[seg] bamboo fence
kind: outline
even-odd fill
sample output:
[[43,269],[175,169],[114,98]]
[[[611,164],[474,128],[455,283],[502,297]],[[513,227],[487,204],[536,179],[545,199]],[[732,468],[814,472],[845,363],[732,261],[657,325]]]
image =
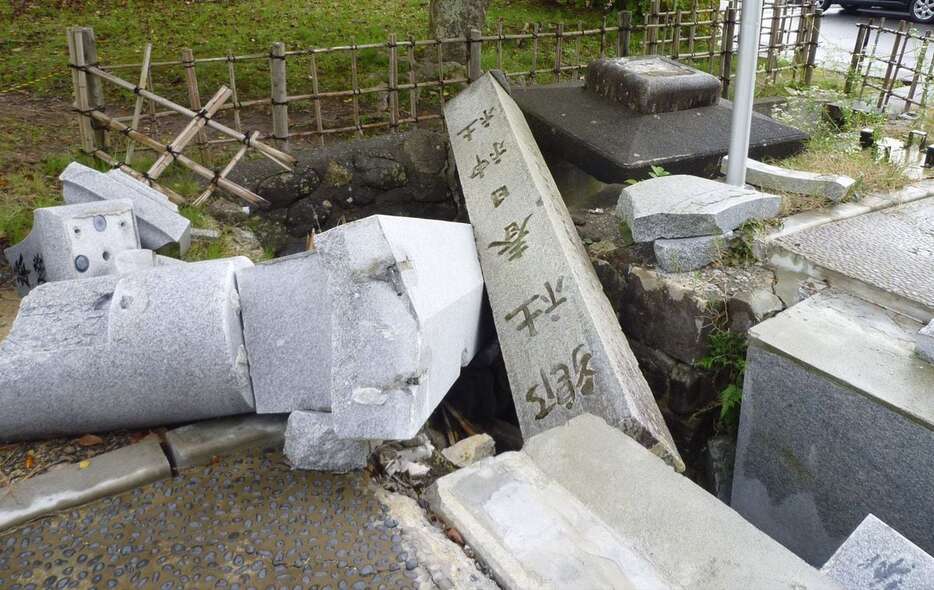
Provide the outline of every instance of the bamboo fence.
[[899,21],[893,26],[887,26],[885,17],[858,24],[858,31],[848,70],[845,86],[845,94],[856,95],[859,100],[864,100],[867,89],[878,92],[871,100],[877,110],[888,109],[894,97],[902,103],[894,109],[907,113],[913,113],[923,118],[926,112],[930,89],[934,76],[934,50],[930,30],[919,34],[906,20]]
[[[738,35],[738,3],[722,9],[702,6],[695,0],[687,10],[663,9],[659,0],[654,0],[639,23],[628,10],[603,18],[599,27],[585,28],[582,23],[544,26],[536,23],[508,32],[500,20],[491,32],[470,31],[465,36],[441,39],[401,39],[391,33],[384,42],[293,49],[278,41],[265,53],[200,57],[185,47],[177,60],[154,61],[147,46],[142,63],[103,64],[99,59],[92,29],[76,27],[67,31],[82,149],[116,166],[131,168],[136,152],[153,150],[161,160],[159,174],[167,163],[177,162],[211,182],[209,187],[197,200],[203,203],[217,187],[257,205],[263,199],[225,179],[235,160],[217,169],[210,166],[215,149],[240,143],[236,162],[252,149],[287,169],[294,161],[288,153],[297,139],[323,144],[326,137],[346,137],[422,124],[444,124],[440,117],[446,100],[488,69],[500,69],[513,84],[527,85],[581,80],[591,59],[663,54],[719,76],[725,98],[729,94]],[[774,84],[781,72],[790,72],[794,79],[810,84],[820,24],[820,11],[810,2],[794,4],[776,0],[765,5],[760,50],[760,76]],[[270,79],[265,96],[244,97],[237,84],[245,68],[257,68]],[[182,137],[162,138],[171,117],[187,118]],[[216,96],[221,86],[226,89],[207,116],[201,101],[201,90]],[[119,95],[105,108],[104,82],[124,92],[125,104]],[[203,163],[181,153],[190,142]],[[136,173],[155,186],[155,179],[151,173]],[[184,80],[184,89],[161,80]],[[464,65],[451,61],[451,54],[461,54]],[[126,81],[123,71],[139,82]]]

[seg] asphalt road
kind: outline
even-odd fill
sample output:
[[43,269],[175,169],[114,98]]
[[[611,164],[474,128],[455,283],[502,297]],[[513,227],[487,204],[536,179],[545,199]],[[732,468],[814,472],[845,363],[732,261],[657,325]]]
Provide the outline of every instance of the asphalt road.
[[[877,22],[884,16],[887,26],[894,28],[900,20],[909,20],[909,14],[874,10],[861,11],[854,14],[844,14],[839,6],[833,5],[822,18],[820,40],[817,57],[818,66],[846,72],[856,39],[858,29],[857,24],[861,22],[867,22],[872,18]],[[894,35],[880,35],[876,55],[888,58],[891,50]],[[913,66],[920,46],[920,41],[911,39],[906,50],[903,63]],[[911,27],[921,34],[927,31],[934,31],[934,26],[917,24],[912,22]],[[881,74],[882,65],[877,64],[872,71]],[[870,47],[875,40],[875,34],[870,38]],[[931,57],[932,48],[928,52],[928,64]]]

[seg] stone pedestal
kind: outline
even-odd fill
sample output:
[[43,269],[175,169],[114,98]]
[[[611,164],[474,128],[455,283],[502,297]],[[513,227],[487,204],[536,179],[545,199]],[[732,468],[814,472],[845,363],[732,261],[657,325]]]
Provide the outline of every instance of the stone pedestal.
[[825,290],[750,329],[748,353],[731,506],[752,523],[815,566],[823,563],[869,513],[876,514],[926,551],[934,551],[934,513],[931,509],[931,485],[934,475],[934,367],[913,355],[914,337],[921,324],[832,289]]
[[445,116],[491,304],[522,432],[525,438],[563,423],[580,413],[598,414],[679,468],[683,467],[678,452],[598,280],[571,219],[519,108],[489,73],[480,78],[446,105]]
[[635,112],[646,114],[677,111],[714,105],[719,101],[721,88],[720,81],[714,76],[668,58],[654,55],[648,56],[598,59],[590,63],[586,71],[585,86],[591,92],[622,104]]

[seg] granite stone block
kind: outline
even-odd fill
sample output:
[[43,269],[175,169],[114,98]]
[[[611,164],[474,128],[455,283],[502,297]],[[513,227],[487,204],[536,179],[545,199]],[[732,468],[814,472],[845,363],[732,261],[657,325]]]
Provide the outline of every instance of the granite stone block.
[[927,552],[934,550],[934,511],[930,511],[930,482],[934,480],[934,395],[934,366],[919,360],[912,351],[920,323],[833,289],[825,290],[750,329],[731,505],[750,522],[815,566],[821,566],[869,513],[876,514]]
[[114,264],[116,274],[122,274],[141,270],[145,270],[160,266],[185,264],[185,262],[174,258],[157,254],[151,250],[145,249],[133,249],[121,251],[117,253]]
[[930,590],[934,585],[934,558],[870,513],[820,570],[827,576],[837,581],[848,590]]
[[163,194],[118,170],[102,173],[73,161],[62,173],[59,178],[63,185],[63,195],[66,203],[82,203],[94,201],[117,199],[128,199],[132,201],[138,222],[141,245],[148,249],[156,250],[170,243],[177,243],[183,255],[190,246],[190,221],[179,214],[177,206],[169,201]]
[[[790,193],[825,197],[835,202],[839,201],[846,197],[857,181],[849,176],[826,174],[821,174],[784,168],[767,164],[747,157],[746,182],[760,188],[785,193]],[[726,173],[729,156],[725,156],[722,161],[721,172]]]
[[524,439],[565,422],[584,412],[598,414],[681,469],[681,459],[596,274],[565,205],[518,106],[490,75],[483,76],[447,103],[444,114],[476,243],[522,433]]
[[24,295],[37,285],[50,282],[106,275],[115,272],[115,259],[117,254],[124,250],[139,248],[140,240],[131,200],[122,199],[105,202],[87,203],[35,209],[32,232],[22,242],[4,250],[14,274],[14,283],[20,295]]
[[778,215],[781,204],[780,197],[703,178],[686,175],[672,175],[648,179],[622,189],[616,213],[629,227],[635,242],[646,242],[662,238],[681,238],[722,234],[737,228],[743,223],[751,219],[766,219]]
[[240,257],[180,265],[160,266],[150,270],[41,285],[24,298],[8,338],[0,346],[0,439],[11,440],[133,428],[203,419],[253,411],[253,400],[239,315],[239,305],[234,272],[253,263]]
[[335,431],[344,438],[405,440],[414,437],[477,351],[484,282],[470,224],[387,216],[374,216],[338,227],[318,236],[317,245],[330,267],[329,285],[331,306],[331,400]]
[[366,467],[370,450],[369,441],[340,438],[335,432],[332,414],[324,412],[297,411],[290,413],[285,433],[285,453],[293,467],[300,469],[323,471],[350,471]]
[[[329,266],[320,252],[303,252],[241,269],[237,274],[237,284],[241,302],[245,344],[250,361],[250,373],[258,413],[286,413],[298,410],[331,411],[331,314],[333,310],[329,288]],[[316,238],[320,242],[326,232]]]
[[591,92],[622,104],[634,111],[646,114],[677,111],[715,105],[719,101],[721,86],[719,78],[663,56],[652,55],[648,56],[597,59],[589,63],[585,76],[585,87]]
[[684,238],[655,240],[653,246],[658,266],[663,270],[669,272],[685,272],[698,269],[722,258],[733,236],[733,231],[721,235],[703,236]]

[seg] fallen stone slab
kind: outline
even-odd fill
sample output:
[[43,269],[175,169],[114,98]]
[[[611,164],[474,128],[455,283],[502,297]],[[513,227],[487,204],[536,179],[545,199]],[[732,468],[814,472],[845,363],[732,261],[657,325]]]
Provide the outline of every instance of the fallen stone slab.
[[332,411],[336,431],[342,438],[407,440],[415,435],[476,352],[483,287],[472,231],[467,224],[397,217],[375,216],[333,228],[316,236],[315,250],[271,261],[238,272],[238,285],[243,305],[244,330],[258,412],[288,412],[298,410]]
[[340,438],[335,431],[332,413],[321,412],[295,411],[289,415],[285,436],[285,454],[294,468],[310,470],[346,472],[366,467],[371,449],[369,441]]
[[[850,177],[841,175],[823,174],[794,170],[767,164],[747,157],[746,168],[746,182],[760,188],[780,192],[824,197],[835,202],[839,201],[846,197],[857,181]],[[721,166],[721,172],[725,174],[728,164],[728,156],[724,156]]]
[[460,533],[505,589],[562,588],[717,589],[729,588],[839,590],[839,586],[748,523],[709,493],[674,471],[659,458],[596,416],[582,415],[529,439],[521,452],[508,452],[459,470],[436,481],[427,493],[433,510]]
[[16,483],[0,491],[0,530],[15,526],[44,515],[76,506],[101,498],[117,494],[154,481],[171,476],[171,467],[158,441],[145,441],[96,456],[80,463],[67,465],[55,470]]
[[698,177],[685,175],[671,175],[645,180],[625,188],[621,192],[616,213],[628,226],[635,242],[646,242],[662,238],[683,238],[699,236],[720,235],[735,229],[748,220],[772,218],[780,212],[781,197]]
[[38,285],[50,282],[112,274],[115,270],[115,257],[120,251],[139,248],[140,240],[131,200],[122,199],[99,203],[87,203],[34,209],[32,231],[23,241],[5,250],[4,253],[13,271],[15,286],[21,297]]
[[73,161],[61,174],[59,178],[63,185],[63,195],[66,203],[81,203],[104,200],[121,199],[130,199],[133,203],[134,209],[138,222],[141,245],[148,249],[156,250],[170,243],[177,243],[182,254],[186,252],[190,245],[190,221],[178,213],[178,207],[172,203],[161,193],[118,170],[112,170],[105,174]]
[[484,75],[446,105],[445,116],[484,277],[523,436],[527,438],[587,411],[601,416],[665,458],[679,469],[684,466],[649,388],[640,370],[560,195],[519,108],[491,75]]
[[36,288],[23,300],[9,336],[0,345],[0,435],[4,441],[168,424],[252,412],[253,400],[240,321],[234,271],[252,264],[247,258],[236,258],[167,266],[127,274],[45,284]]
[[848,590],[874,590],[878,589],[905,590],[929,590],[934,582],[934,558],[870,513],[820,570],[827,576],[837,581]]
[[638,57],[602,58],[590,62],[585,75],[585,87],[591,92],[622,104],[636,112],[646,114],[676,111],[714,105],[719,102],[721,86],[719,79],[714,76],[665,57],[652,55]]
[[920,361],[914,354],[914,339],[922,324],[834,289],[826,289],[750,329],[731,505],[747,520],[815,566],[821,566],[870,512],[885,520],[926,551],[934,551],[934,514],[930,508],[930,482],[934,480],[934,408],[934,365]]
[[722,258],[733,235],[732,231],[721,235],[690,237],[692,238],[660,239],[654,241],[653,246],[658,266],[666,272],[685,272],[698,269]]
[[283,415],[247,415],[217,419],[188,425],[168,431],[165,436],[166,449],[176,470],[211,463],[214,458],[239,450],[258,447],[279,447],[283,445],[287,416]]
[[449,447],[442,449],[441,454],[456,467],[465,467],[485,458],[492,457],[495,453],[495,441],[491,436],[485,433],[481,433],[468,437],[457,442]]
[[934,319],[918,332],[915,348],[917,355],[921,358],[930,363],[934,363]]

